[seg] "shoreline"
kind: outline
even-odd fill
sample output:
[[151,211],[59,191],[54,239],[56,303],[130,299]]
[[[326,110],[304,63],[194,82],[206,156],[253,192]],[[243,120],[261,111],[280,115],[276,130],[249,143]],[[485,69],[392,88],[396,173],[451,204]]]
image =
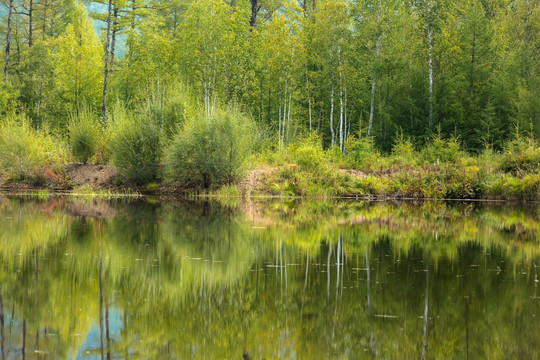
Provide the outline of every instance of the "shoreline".
[[[113,165],[101,165],[72,163],[61,166],[55,170],[48,168],[44,169],[40,178],[32,180],[9,179],[4,175],[0,175],[0,195],[43,196],[55,195],[117,198],[126,197],[149,197],[163,200],[193,198],[278,199],[300,199],[378,201],[394,201],[398,202],[425,201],[507,203],[538,203],[540,199],[540,192],[521,196],[504,192],[493,195],[485,194],[490,190],[485,188],[482,196],[461,197],[447,196],[441,192],[435,193],[442,196],[427,196],[434,193],[434,185],[423,185],[405,193],[399,192],[399,177],[404,169],[390,169],[370,172],[357,169],[328,168],[324,173],[303,170],[291,165],[275,166],[265,164],[251,167],[240,181],[216,189],[208,190],[187,187],[180,184],[157,180],[147,184],[137,184],[121,181],[121,176]],[[420,175],[443,176],[449,175],[445,169],[434,169]],[[511,175],[500,173],[500,178],[505,179]],[[462,183],[455,181],[452,185],[463,186]],[[333,179],[326,183],[328,177]]]

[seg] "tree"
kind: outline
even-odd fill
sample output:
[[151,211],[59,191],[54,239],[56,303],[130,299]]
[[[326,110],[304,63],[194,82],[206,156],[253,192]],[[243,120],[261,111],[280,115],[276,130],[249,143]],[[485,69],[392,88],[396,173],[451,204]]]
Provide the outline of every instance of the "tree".
[[65,34],[58,38],[58,49],[55,55],[55,76],[58,95],[62,101],[62,108],[58,109],[62,115],[72,110],[78,111],[83,105],[96,109],[99,103],[99,95],[102,84],[103,62],[101,61],[102,47],[91,23],[82,5],[79,5],[73,20],[67,27]]
[[4,75],[3,80],[5,84],[7,82],[8,70],[9,59],[11,43],[11,25],[13,12],[14,2],[13,0],[9,0],[8,11],[7,28],[6,35],[5,56],[4,71]]

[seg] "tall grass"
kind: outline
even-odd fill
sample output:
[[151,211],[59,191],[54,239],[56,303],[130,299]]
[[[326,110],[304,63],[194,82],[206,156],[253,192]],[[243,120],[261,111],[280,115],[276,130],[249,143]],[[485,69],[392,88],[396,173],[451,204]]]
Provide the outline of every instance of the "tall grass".
[[111,156],[111,160],[125,180],[131,182],[138,184],[143,184],[155,180],[158,175],[161,152],[160,133],[156,125],[130,112],[121,104],[116,104],[113,109],[111,123],[109,128],[110,134],[110,139],[109,148]]
[[0,124],[0,167],[13,179],[30,179],[43,176],[42,170],[48,166],[57,165],[63,161],[65,153],[61,142],[49,135],[45,130],[37,131],[30,125],[30,121],[26,116],[22,115],[9,115],[5,121]]
[[100,131],[97,117],[88,109],[84,109],[77,114],[72,114],[70,117],[68,126],[69,136],[69,144],[72,155],[78,162],[86,163],[95,156],[100,136]]

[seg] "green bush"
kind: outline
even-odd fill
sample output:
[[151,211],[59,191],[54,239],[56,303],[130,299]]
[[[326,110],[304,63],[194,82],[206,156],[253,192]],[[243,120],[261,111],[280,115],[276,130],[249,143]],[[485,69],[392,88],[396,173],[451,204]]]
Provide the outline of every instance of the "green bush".
[[253,140],[256,136],[256,131],[253,121],[236,110],[231,108],[223,110],[218,110],[211,116],[200,115],[186,123],[185,127],[176,135],[172,143],[167,150],[165,157],[165,166],[168,176],[173,180],[178,181],[188,186],[207,188],[215,188],[225,184],[231,184],[240,178],[248,157],[252,153],[253,145]]
[[192,97],[188,87],[179,83],[172,85],[165,85],[157,83],[151,83],[144,93],[144,104],[141,108],[141,112],[143,112],[148,120],[153,123],[160,129],[161,135],[166,142],[170,141],[182,126],[188,118],[192,117],[195,112],[196,107],[196,103]]
[[456,160],[464,154],[460,149],[460,145],[458,139],[454,137],[447,139],[443,138],[439,129],[437,133],[433,135],[431,140],[421,152],[422,157],[426,162],[431,163],[452,162]]
[[119,172],[126,180],[139,184],[145,183],[155,180],[158,174],[160,154],[161,154],[159,131],[157,127],[151,122],[145,121],[131,114],[121,105],[116,105],[113,110],[110,132],[110,140],[109,147],[112,163],[117,167]]
[[317,134],[314,132],[294,143],[289,145],[287,149],[293,161],[303,169],[314,171],[320,170],[323,166],[325,162],[325,154],[323,149],[321,140]]
[[23,115],[9,116],[5,122],[0,125],[0,166],[11,178],[28,179],[42,176],[41,172],[45,167],[55,165],[61,162],[62,154],[62,150],[57,141],[44,131],[39,132],[30,126],[30,120]]
[[388,192],[390,184],[388,180],[384,178],[380,178],[372,175],[369,175],[363,178],[359,178],[357,181],[357,186],[361,189],[363,193],[373,195],[384,195]]
[[507,172],[511,172],[520,175],[528,173],[540,172],[540,148],[536,142],[531,138],[523,138],[517,137],[507,144],[503,153],[500,165],[500,169]]
[[345,162],[350,167],[358,169],[375,169],[379,167],[381,157],[378,151],[374,147],[373,138],[367,137],[357,138],[352,136],[347,139],[345,149]]
[[413,145],[409,139],[405,139],[401,136],[397,138],[392,149],[390,160],[392,165],[397,166],[404,166],[411,167],[417,165],[417,155]]
[[70,118],[68,130],[69,130],[69,145],[73,156],[78,162],[87,163],[91,158],[95,156],[100,134],[98,119],[88,110],[83,110],[78,115],[74,115]]

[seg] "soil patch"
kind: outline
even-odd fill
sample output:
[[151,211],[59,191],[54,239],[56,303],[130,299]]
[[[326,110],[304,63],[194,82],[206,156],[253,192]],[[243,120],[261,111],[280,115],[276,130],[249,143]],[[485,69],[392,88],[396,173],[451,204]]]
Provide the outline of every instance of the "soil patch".
[[74,187],[83,186],[90,186],[95,189],[109,189],[115,187],[115,180],[118,174],[116,169],[117,168],[111,165],[105,165],[83,164],[73,163],[75,164],[68,164],[65,168],[67,181]]
[[267,186],[266,183],[266,178],[278,169],[277,167],[265,166],[260,166],[252,169],[248,174],[245,179],[241,182],[239,187],[241,192],[244,196],[248,197],[252,195],[252,193],[265,192]]

